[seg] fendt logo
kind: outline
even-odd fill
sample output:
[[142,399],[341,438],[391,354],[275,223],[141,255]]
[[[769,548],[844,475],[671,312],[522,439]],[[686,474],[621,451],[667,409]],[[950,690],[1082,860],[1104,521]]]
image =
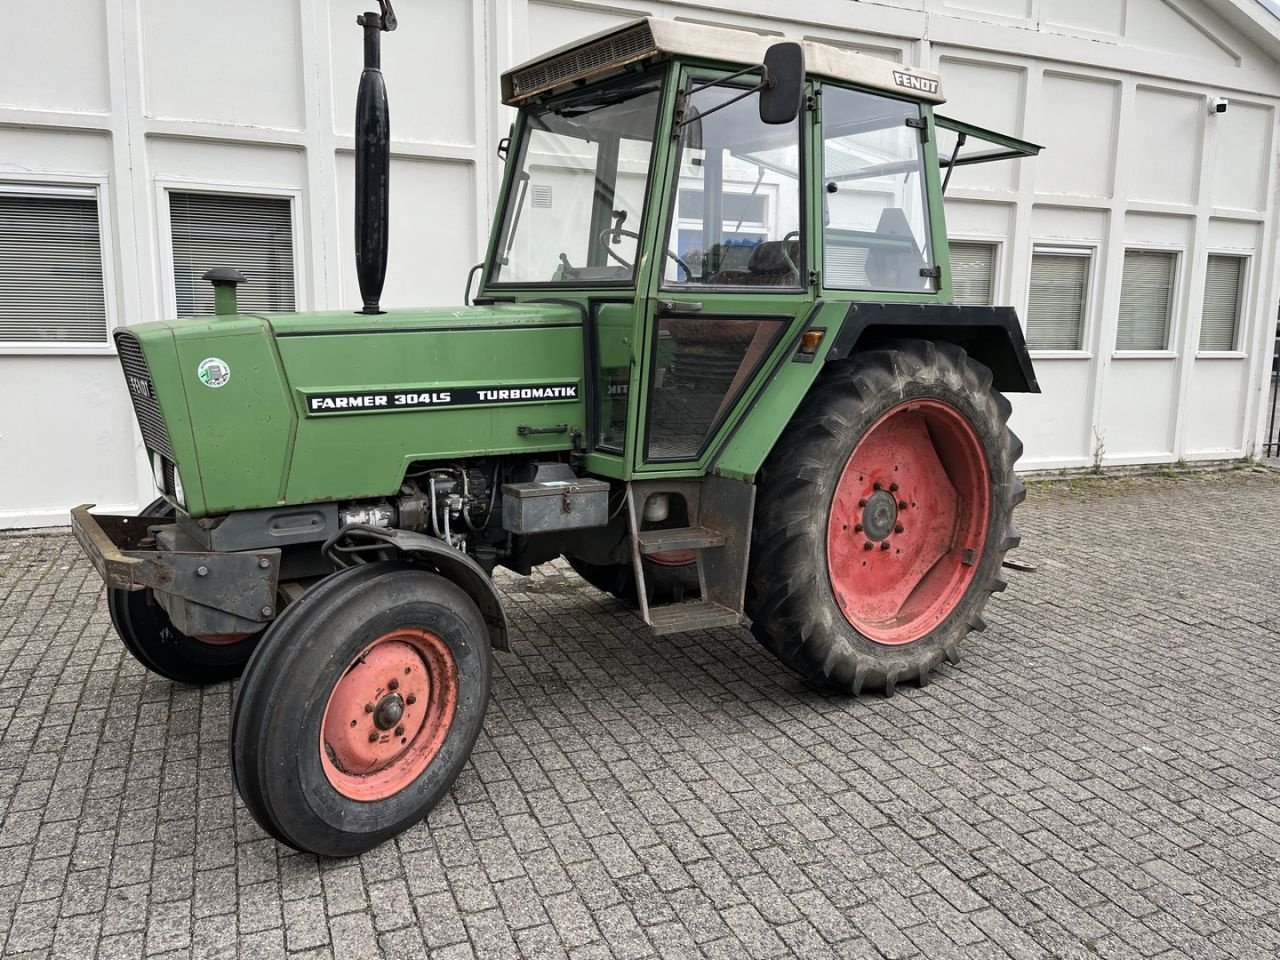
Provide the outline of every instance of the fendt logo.
[[148,400],[152,398],[151,386],[149,382],[146,378],[136,375],[126,375],[126,378],[130,392],[137,398]]
[[896,71],[892,74],[895,82],[900,87],[936,96],[940,87],[939,80],[921,77]]

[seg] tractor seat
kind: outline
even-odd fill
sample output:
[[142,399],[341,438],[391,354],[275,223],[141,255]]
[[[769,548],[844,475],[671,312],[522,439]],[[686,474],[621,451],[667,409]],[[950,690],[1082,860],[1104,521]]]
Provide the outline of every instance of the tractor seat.
[[712,275],[705,283],[712,286],[797,286],[799,280],[795,266],[799,256],[799,241],[794,239],[785,241],[762,241],[753,248],[746,270],[722,270]]

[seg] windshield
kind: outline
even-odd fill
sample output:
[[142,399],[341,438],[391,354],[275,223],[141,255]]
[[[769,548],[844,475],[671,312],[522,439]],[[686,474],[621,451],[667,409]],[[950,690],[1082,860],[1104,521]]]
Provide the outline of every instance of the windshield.
[[571,93],[527,113],[515,173],[512,177],[490,277],[494,284],[625,284],[633,280],[661,92],[662,71],[655,70],[582,92]]

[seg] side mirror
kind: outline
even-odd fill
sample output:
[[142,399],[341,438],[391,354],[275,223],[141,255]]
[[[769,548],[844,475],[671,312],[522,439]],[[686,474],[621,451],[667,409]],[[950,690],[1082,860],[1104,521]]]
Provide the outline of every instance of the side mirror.
[[803,47],[797,42],[780,42],[768,47],[764,57],[765,77],[759,98],[759,116],[762,123],[779,125],[792,123],[799,114],[804,94],[805,68]]

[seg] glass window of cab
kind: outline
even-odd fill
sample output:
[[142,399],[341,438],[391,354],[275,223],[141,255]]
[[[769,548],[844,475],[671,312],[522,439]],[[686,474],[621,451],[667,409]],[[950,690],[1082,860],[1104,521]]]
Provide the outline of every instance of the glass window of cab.
[[694,78],[688,87],[684,121],[680,132],[677,185],[672,201],[662,286],[670,291],[698,287],[723,288],[798,288],[803,286],[804,246],[801,225],[802,217],[800,119],[788,124],[771,125],[760,121],[758,93],[743,97],[743,87],[734,83],[712,86],[709,78]]
[[544,105],[527,108],[515,169],[509,181],[502,221],[488,280],[493,285],[626,285],[634,282],[636,256],[653,160],[653,147],[665,70],[660,68],[554,98]]
[[823,286],[832,289],[927,293],[936,291],[935,256],[930,243],[928,194],[922,129],[923,113],[918,103],[827,84],[822,89],[823,251]]

